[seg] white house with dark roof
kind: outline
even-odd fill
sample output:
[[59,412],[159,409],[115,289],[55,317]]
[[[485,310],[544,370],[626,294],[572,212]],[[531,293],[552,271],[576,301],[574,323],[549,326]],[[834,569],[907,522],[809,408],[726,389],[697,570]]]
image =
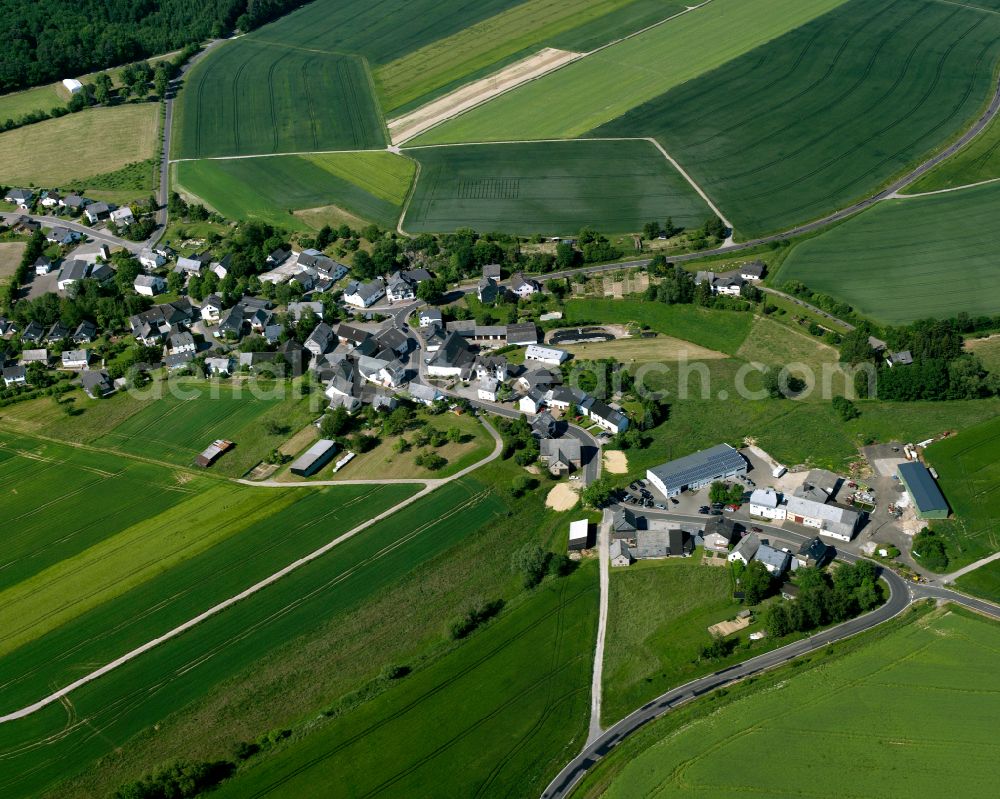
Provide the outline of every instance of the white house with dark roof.
[[219,323],[223,309],[223,303],[218,294],[212,294],[204,300],[200,309],[200,314],[203,321],[212,324]]
[[509,291],[519,297],[523,299],[541,291],[541,285],[535,280],[525,278],[522,273],[518,272],[512,275]]
[[423,308],[418,313],[418,319],[419,327],[424,328],[434,324],[439,325],[443,323],[441,310],[437,308]]
[[784,520],[786,515],[786,508],[781,502],[781,497],[771,488],[757,488],[751,494],[748,509],[750,516],[772,520]]
[[729,554],[727,558],[728,562],[734,562],[738,561],[742,562],[744,566],[748,565],[754,558],[761,544],[759,537],[754,533],[750,533],[742,538]]
[[135,223],[135,218],[132,209],[126,205],[115,209],[110,212],[110,219],[116,226],[124,227]]
[[71,259],[63,263],[60,269],[57,279],[57,288],[61,291],[65,291],[74,284],[86,278],[88,273],[89,267],[86,262],[78,259]]
[[365,283],[354,281],[350,282],[345,289],[343,297],[344,302],[359,308],[368,308],[386,294],[384,284],[379,279]]
[[775,577],[779,577],[787,571],[791,561],[791,553],[772,547],[767,541],[762,541],[758,547],[753,559],[760,561],[771,575]]
[[144,248],[137,256],[141,266],[147,270],[154,270],[163,266],[167,261],[166,257],[156,252],[149,248]]
[[63,369],[84,369],[89,363],[90,357],[88,352],[82,348],[75,350],[69,350],[61,352],[61,364]]
[[304,343],[304,347],[317,358],[330,350],[335,344],[336,336],[332,328],[324,322],[320,322]]
[[138,295],[152,297],[163,292],[166,287],[166,283],[160,276],[140,274],[135,279],[133,286]]
[[588,417],[604,430],[612,434],[618,434],[627,430],[629,422],[627,416],[622,412],[608,405],[602,401],[595,399],[589,408]]
[[758,260],[747,263],[740,266],[738,271],[741,278],[746,281],[758,281],[762,279],[766,271],[766,267],[764,263]]
[[34,193],[31,189],[11,188],[5,194],[4,199],[6,202],[17,205],[21,210],[28,210],[34,197]]
[[95,224],[101,220],[108,219],[111,213],[111,208],[106,202],[95,202],[86,206],[83,213],[91,224]]
[[46,256],[42,255],[37,258],[34,264],[34,267],[36,276],[44,276],[54,271],[55,266],[52,260]]
[[544,405],[544,395],[536,387],[528,391],[519,401],[518,407],[521,412],[531,414],[538,414]]

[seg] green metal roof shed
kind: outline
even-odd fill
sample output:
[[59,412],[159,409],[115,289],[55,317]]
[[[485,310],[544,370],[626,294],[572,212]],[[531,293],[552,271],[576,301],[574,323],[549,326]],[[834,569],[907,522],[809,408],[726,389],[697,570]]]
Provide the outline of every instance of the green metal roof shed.
[[915,503],[918,517],[922,519],[940,519],[947,518],[949,511],[948,504],[933,477],[925,466],[918,462],[907,462],[899,465],[898,470],[899,476]]

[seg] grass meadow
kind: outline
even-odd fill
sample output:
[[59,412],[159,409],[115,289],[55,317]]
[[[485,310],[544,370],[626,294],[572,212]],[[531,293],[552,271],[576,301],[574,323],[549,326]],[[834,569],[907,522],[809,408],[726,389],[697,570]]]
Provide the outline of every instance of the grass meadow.
[[[499,618],[441,660],[386,691],[380,701],[349,712],[226,784],[218,793],[220,798],[287,795],[311,791],[311,786],[335,784],[348,795],[438,796],[475,796],[536,795],[583,742],[587,725],[592,652],[596,630],[597,591],[596,563],[589,562],[571,576],[549,582],[503,611]],[[449,763],[462,763],[462,768],[448,768]]]
[[590,323],[636,324],[648,327],[656,332],[688,341],[700,346],[728,354],[735,354],[743,344],[754,322],[751,313],[704,309],[691,305],[669,305],[653,301],[635,300],[624,301],[605,299],[578,299],[566,301],[564,319],[568,326]]
[[[993,621],[950,607],[909,613],[905,619],[782,669],[709,696],[659,719],[605,757],[574,792],[573,797],[646,799],[685,796],[740,797],[766,784],[770,796],[801,796],[803,783],[822,786],[822,796],[834,799],[876,795],[890,799],[930,795],[990,796],[998,745],[989,734],[999,710],[1000,678],[990,666],[1000,645],[1000,627]],[[736,762],[740,768],[725,768],[720,764]]]
[[3,178],[6,183],[51,186],[60,186],[98,174],[115,171],[135,162],[148,160],[156,154],[159,143],[159,106],[153,102],[90,109],[37,123],[0,134],[0,162],[3,166]]
[[421,169],[413,196],[402,225],[415,232],[445,232],[464,227],[500,232],[539,231],[548,235],[576,233],[585,225],[616,233],[640,229],[646,221],[672,216],[680,225],[698,226],[710,213],[706,204],[648,141],[557,142],[427,148],[406,151],[420,162]]
[[993,335],[987,338],[977,339],[967,339],[965,346],[966,350],[974,354],[980,361],[986,369],[994,374],[1000,374],[1000,335]]
[[174,157],[202,157],[344,149],[380,149],[386,142],[383,120],[372,90],[371,77],[363,58],[262,44],[243,38],[219,47],[190,71],[180,96]]
[[932,444],[926,451],[926,458],[938,473],[942,490],[952,509],[955,519],[932,522],[932,528],[946,535],[949,553],[948,572],[1000,550],[1000,416],[968,428],[957,426],[960,432],[956,435]]
[[11,119],[16,120],[26,114],[37,111],[49,111],[56,107],[65,106],[68,98],[64,97],[61,88],[57,88],[57,84],[49,84],[21,91],[0,95],[0,119],[4,120]]
[[1000,185],[990,185],[927,197],[886,201],[830,230],[795,246],[781,268],[780,280],[800,280],[813,289],[840,298],[865,315],[884,323],[901,324],[928,317],[952,317],[963,311],[973,315],[995,313],[1000,296],[1000,289],[994,280],[995,262],[993,255],[1000,241],[994,220],[1000,205]]
[[[1000,16],[986,10],[929,0],[901,4],[879,0],[851,0],[827,14],[680,86],[593,131],[600,136],[655,136],[725,212],[739,235],[747,239],[823,216],[873,192],[897,174],[918,163],[964,129],[993,93],[994,75],[1000,59]],[[720,103],[706,102],[706,97],[725,99]]]
[[[355,216],[391,228],[395,227],[416,169],[412,160],[385,152],[367,152],[304,156],[280,156],[256,159],[202,160],[176,163],[177,183],[229,219],[260,219],[285,228],[303,229],[328,223],[334,214],[322,214],[323,207],[334,205]],[[294,212],[316,208],[320,213],[304,218]]]
[[603,678],[602,722],[612,724],[663,691],[686,682],[710,666],[711,670],[718,668],[718,664],[697,664],[698,652],[709,639],[708,626],[735,616],[741,605],[732,598],[732,586],[729,568],[703,565],[700,557],[639,562],[628,568],[613,570],[610,577],[609,613]]
[[955,584],[962,591],[991,601],[995,603],[1000,602],[1000,561],[992,561],[958,578]]
[[428,132],[414,140],[414,144],[431,144],[532,139],[569,138],[580,136],[650,100],[839,6],[842,0],[715,0],[701,8],[612,46],[511,91]]
[[[444,626],[475,598],[515,597],[521,593],[519,576],[510,571],[510,550],[529,540],[553,548],[564,545],[568,516],[544,509],[544,491],[536,491],[509,505],[504,491],[488,487],[508,483],[514,469],[499,462],[483,469],[483,482],[467,478],[451,483],[333,549],[316,563],[296,571],[269,588],[72,695],[73,713],[87,724],[73,727],[44,751],[21,745],[64,729],[65,711],[56,705],[20,722],[0,726],[0,755],[9,766],[0,775],[4,796],[28,796],[67,778],[51,795],[79,797],[110,794],[125,780],[135,778],[176,757],[199,759],[230,756],[237,741],[251,740],[275,727],[291,727],[300,735],[313,726],[319,709],[346,702],[348,707],[379,698],[377,675],[387,663],[409,664],[415,671],[453,650]],[[187,575],[188,582],[216,579],[210,562],[199,559],[203,571]],[[552,741],[537,745],[550,755]],[[221,570],[221,580],[229,580],[229,570]]]

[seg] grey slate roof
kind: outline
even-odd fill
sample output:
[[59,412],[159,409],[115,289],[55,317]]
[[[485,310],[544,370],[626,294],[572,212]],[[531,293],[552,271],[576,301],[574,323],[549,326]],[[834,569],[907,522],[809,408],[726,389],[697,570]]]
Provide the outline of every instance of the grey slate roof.
[[948,503],[928,470],[921,462],[907,462],[899,465],[898,469],[900,477],[904,481],[912,496],[919,510],[923,513],[930,511],[948,511]]

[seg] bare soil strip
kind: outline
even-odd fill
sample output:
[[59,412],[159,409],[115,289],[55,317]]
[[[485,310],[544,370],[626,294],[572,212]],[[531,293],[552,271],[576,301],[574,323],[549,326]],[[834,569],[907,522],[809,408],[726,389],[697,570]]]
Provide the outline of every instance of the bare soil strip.
[[433,127],[497,96],[557,69],[586,54],[548,48],[544,48],[536,54],[510,65],[498,72],[457,89],[409,113],[387,122],[392,144],[399,145]]

